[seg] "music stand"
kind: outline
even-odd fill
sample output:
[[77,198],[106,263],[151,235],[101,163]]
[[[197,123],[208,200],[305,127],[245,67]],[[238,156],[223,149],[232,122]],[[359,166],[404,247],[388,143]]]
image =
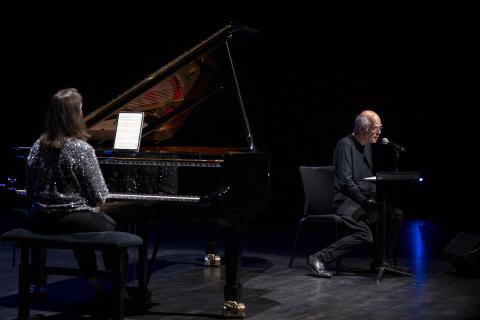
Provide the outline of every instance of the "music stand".
[[[381,255],[381,262],[378,273],[376,279],[376,281],[378,284],[385,271],[391,273],[404,276],[413,276],[413,274],[408,272],[396,269],[395,267],[388,264],[386,260],[386,217],[387,201],[385,196],[384,196],[380,186],[377,190],[377,195],[382,204],[381,217],[381,231],[380,233],[382,246]],[[374,177],[365,178],[365,180],[375,183],[379,186],[379,184],[402,181],[422,181],[418,172],[378,172],[376,176]],[[378,189],[380,189],[379,193]]]

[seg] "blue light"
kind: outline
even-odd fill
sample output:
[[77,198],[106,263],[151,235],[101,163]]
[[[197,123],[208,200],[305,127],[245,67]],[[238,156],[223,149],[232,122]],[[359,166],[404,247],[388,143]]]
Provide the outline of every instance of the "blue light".
[[414,220],[409,223],[408,229],[408,235],[409,241],[411,245],[412,259],[412,270],[415,276],[415,283],[418,288],[423,284],[425,276],[426,260],[426,254],[420,231],[420,228],[425,225],[425,222],[418,220]]

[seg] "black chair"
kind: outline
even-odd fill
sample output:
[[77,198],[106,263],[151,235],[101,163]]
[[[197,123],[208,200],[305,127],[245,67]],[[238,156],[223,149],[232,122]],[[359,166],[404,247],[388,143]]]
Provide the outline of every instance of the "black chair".
[[[335,234],[335,239],[339,239],[339,227],[343,224],[343,220],[336,214],[333,205],[333,166],[312,167],[306,166],[300,166],[299,169],[304,191],[304,210],[302,218],[299,221],[293,246],[289,263],[289,269],[292,265],[300,236],[302,226],[305,222],[328,223],[333,225]],[[338,275],[340,271],[340,259],[336,260],[336,271]]]

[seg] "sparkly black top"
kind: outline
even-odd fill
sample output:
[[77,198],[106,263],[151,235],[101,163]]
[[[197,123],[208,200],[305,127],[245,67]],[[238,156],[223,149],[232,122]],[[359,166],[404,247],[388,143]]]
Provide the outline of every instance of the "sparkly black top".
[[37,140],[31,148],[27,161],[27,178],[26,183],[27,195],[32,202],[32,210],[77,211],[83,210],[98,211],[97,203],[105,200],[109,193],[100,169],[93,147],[86,142],[75,138],[69,138],[61,149],[46,148]]

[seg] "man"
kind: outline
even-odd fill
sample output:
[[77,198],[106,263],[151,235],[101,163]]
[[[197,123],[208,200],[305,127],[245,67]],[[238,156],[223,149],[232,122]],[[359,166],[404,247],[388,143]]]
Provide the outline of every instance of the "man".
[[[373,240],[371,225],[378,219],[379,215],[375,198],[376,187],[374,183],[360,180],[366,177],[373,176],[372,149],[370,145],[377,142],[382,130],[381,118],[374,112],[370,110],[365,110],[356,117],[354,125],[354,132],[339,140],[337,144],[333,155],[334,175],[334,192],[333,201],[337,214],[342,217],[346,226],[350,229],[351,233],[307,258],[306,265],[319,277],[329,278],[333,275],[326,270],[325,266],[346,254],[356,247],[372,244]],[[403,220],[403,213],[397,208],[387,206],[386,216],[390,224],[390,230],[387,246],[387,256],[392,256]],[[377,270],[381,263],[381,249],[380,245],[370,267],[372,271]]]

